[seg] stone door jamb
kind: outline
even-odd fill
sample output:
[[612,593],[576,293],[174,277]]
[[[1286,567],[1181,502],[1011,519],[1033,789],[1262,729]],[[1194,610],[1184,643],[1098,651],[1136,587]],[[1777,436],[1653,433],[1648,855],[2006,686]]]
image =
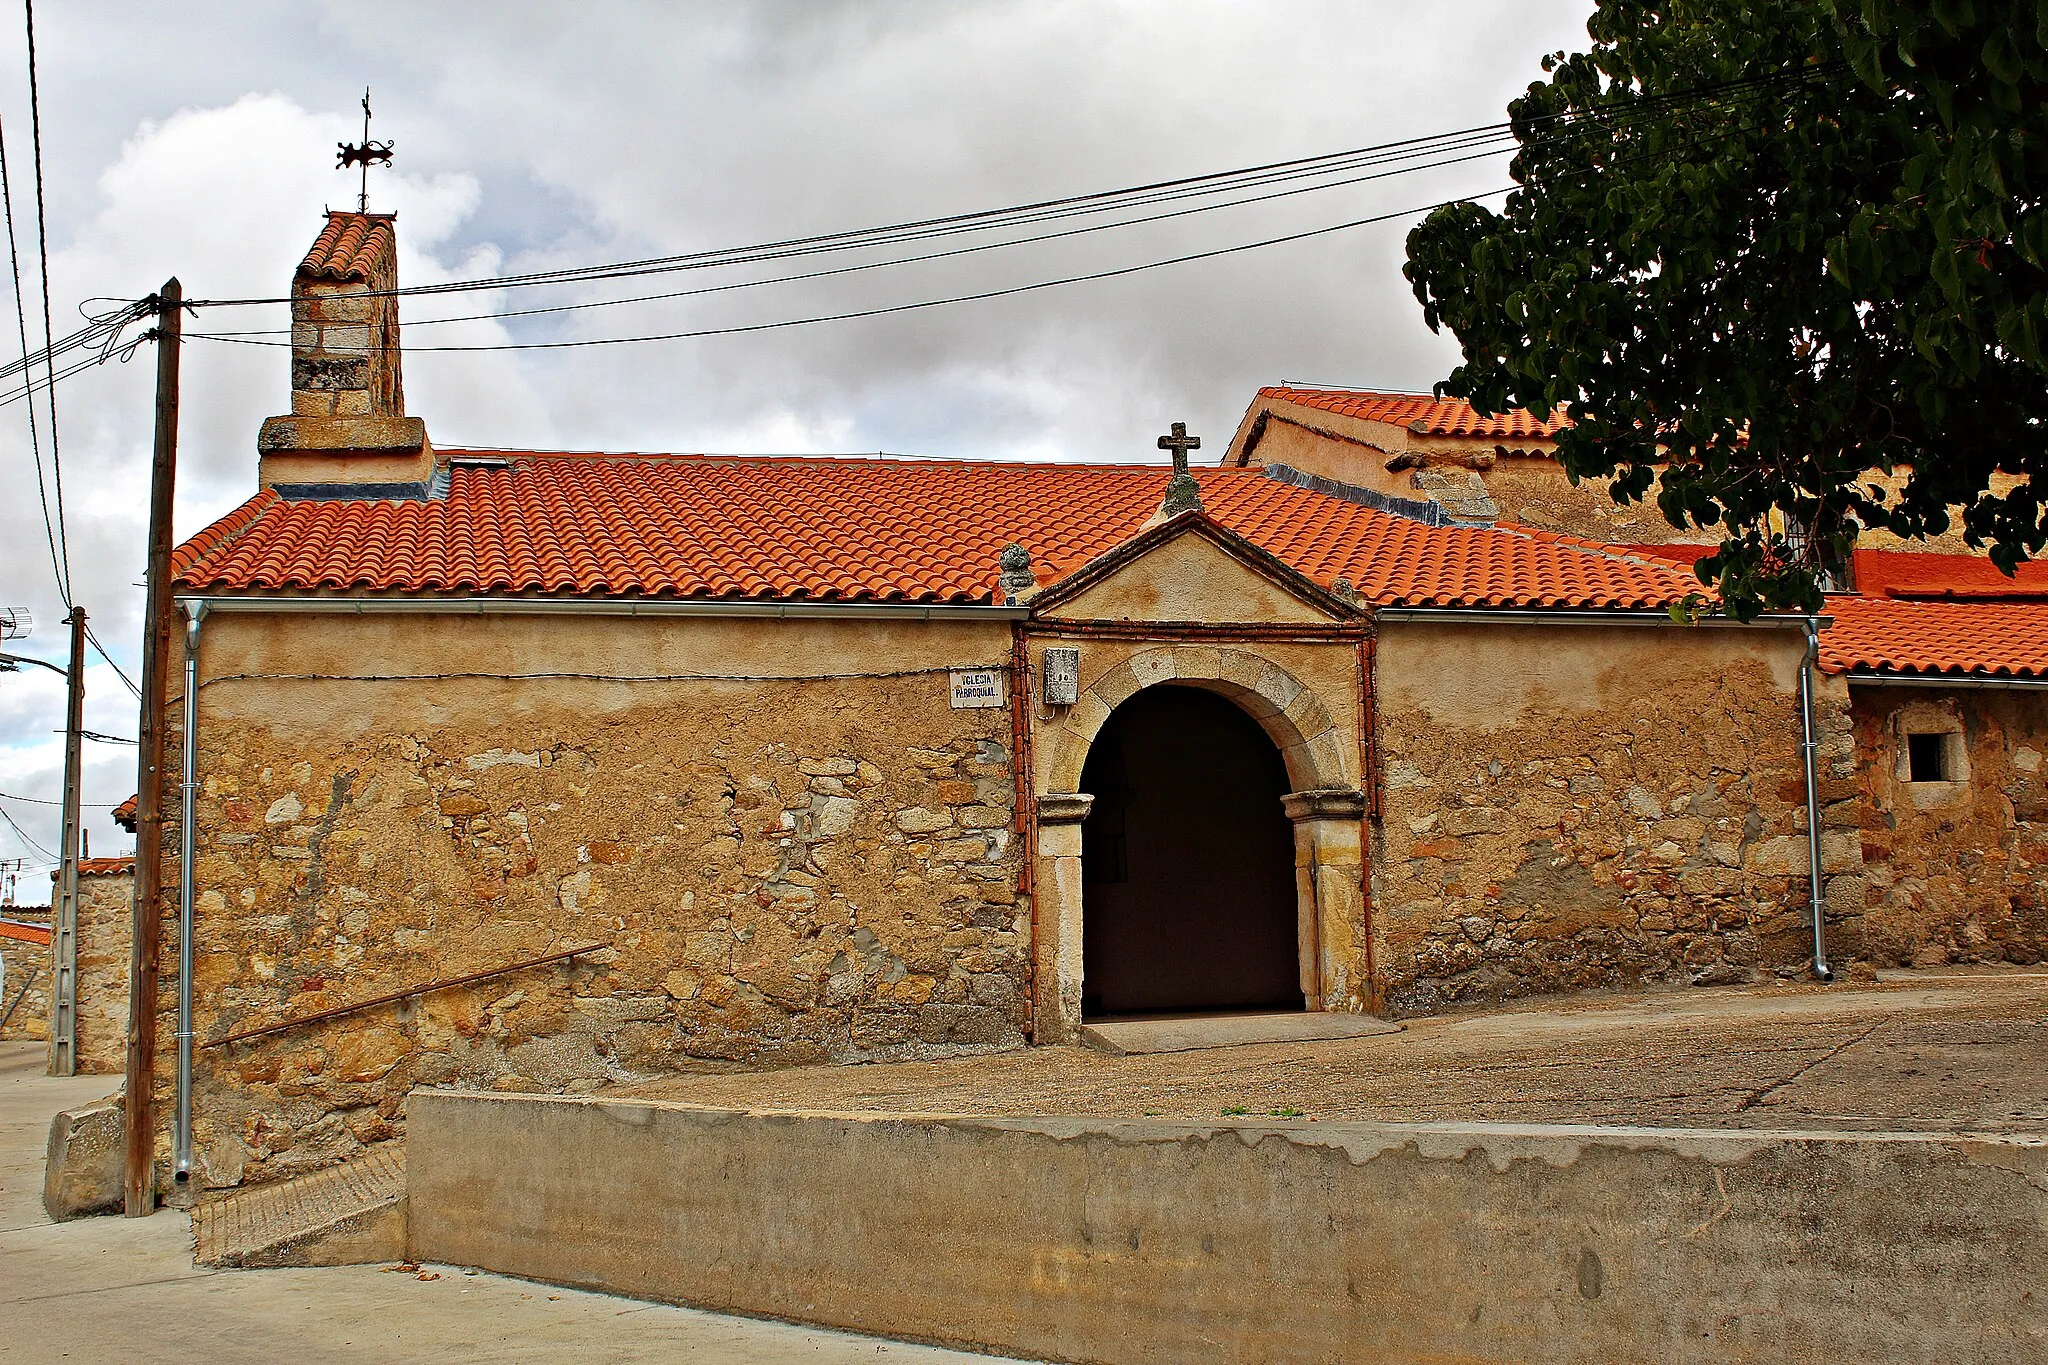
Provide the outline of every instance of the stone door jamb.
[[1363,799],[1353,765],[1360,746],[1341,734],[1319,698],[1290,672],[1252,651],[1208,645],[1167,645],[1142,651],[1108,670],[1085,691],[1060,726],[1046,777],[1053,790],[1036,796],[1036,892],[1039,899],[1037,958],[1036,1042],[1071,1042],[1081,1023],[1083,915],[1082,826],[1095,797],[1077,790],[1089,747],[1116,707],[1143,688],[1169,682],[1204,688],[1229,698],[1260,724],[1281,751],[1294,790],[1282,799],[1294,830],[1300,984],[1309,1010],[1361,1008],[1345,963],[1363,912]]

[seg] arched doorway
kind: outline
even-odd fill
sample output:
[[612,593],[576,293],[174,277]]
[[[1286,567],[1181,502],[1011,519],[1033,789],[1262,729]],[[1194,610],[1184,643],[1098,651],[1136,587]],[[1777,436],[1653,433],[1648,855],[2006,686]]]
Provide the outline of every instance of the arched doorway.
[[1304,1008],[1300,980],[1293,833],[1280,801],[1290,786],[1280,751],[1251,717],[1222,696],[1195,687],[1162,685],[1140,690],[1116,709],[1090,746],[1079,788],[1095,798],[1082,830],[1083,1015]]

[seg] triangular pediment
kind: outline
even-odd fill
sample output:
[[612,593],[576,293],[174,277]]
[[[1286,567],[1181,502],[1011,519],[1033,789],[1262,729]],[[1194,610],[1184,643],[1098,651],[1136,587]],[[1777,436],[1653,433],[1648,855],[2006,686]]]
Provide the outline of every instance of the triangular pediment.
[[1040,592],[1031,603],[1035,617],[1073,620],[1327,626],[1358,621],[1365,613],[1274,556],[1195,510],[1148,529],[1103,554]]

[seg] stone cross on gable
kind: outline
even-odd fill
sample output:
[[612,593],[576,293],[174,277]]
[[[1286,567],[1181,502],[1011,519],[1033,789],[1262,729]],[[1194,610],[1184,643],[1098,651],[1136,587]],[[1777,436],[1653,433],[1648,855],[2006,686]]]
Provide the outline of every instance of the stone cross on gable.
[[1158,448],[1171,451],[1174,467],[1159,514],[1160,518],[1169,518],[1191,510],[1201,510],[1199,486],[1189,471],[1187,457],[1189,451],[1201,448],[1201,437],[1188,435],[1185,422],[1176,422],[1171,425],[1170,434],[1158,438]]
[[1188,469],[1187,452],[1201,448],[1201,438],[1197,436],[1188,436],[1185,422],[1176,422],[1171,425],[1170,434],[1159,437],[1157,443],[1159,449],[1171,451],[1176,475],[1186,474]]

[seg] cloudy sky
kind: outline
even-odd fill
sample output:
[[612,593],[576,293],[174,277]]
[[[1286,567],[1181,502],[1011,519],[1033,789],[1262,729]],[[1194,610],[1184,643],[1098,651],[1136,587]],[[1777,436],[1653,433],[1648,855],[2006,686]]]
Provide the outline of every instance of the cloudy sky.
[[[1493,122],[1551,49],[1583,47],[1586,0],[931,0],[528,3],[46,3],[36,26],[54,328],[73,330],[83,300],[143,297],[174,273],[192,298],[277,295],[331,206],[352,205],[354,178],[332,169],[335,142],[359,137],[361,89],[374,88],[375,136],[396,141],[396,170],[373,173],[372,207],[398,210],[404,283],[466,279],[755,243],[1055,198],[1369,145]],[[407,300],[407,403],[438,445],[630,450],[892,452],[951,457],[1147,459],[1164,424],[1183,419],[1218,452],[1259,385],[1286,379],[1423,390],[1454,362],[1454,346],[1426,331],[1399,272],[1405,224],[1396,222],[1112,280],[887,317],[735,336],[567,351],[424,354],[423,344],[591,338],[774,321],[1011,286],[1247,242],[1489,190],[1505,182],[1499,159],[1084,237],[854,275],[534,319],[429,324],[435,318],[650,292],[649,282]],[[150,348],[64,382],[56,394],[75,594],[122,667],[137,670],[153,361]],[[288,406],[285,351],[195,340],[186,347],[178,533],[188,536],[253,491],[257,424]],[[35,491],[24,404],[0,407],[0,606],[28,606],[38,625],[19,651],[60,658],[66,637]],[[55,807],[61,779],[62,682],[31,669],[0,677],[0,805],[45,850],[58,844]],[[25,49],[19,11],[0,2],[0,107],[29,284],[31,344],[40,344]],[[103,808],[134,790],[134,748],[89,744],[85,786],[93,853],[129,849]],[[110,668],[88,671],[88,727],[133,737],[136,705]],[[0,858],[28,858],[22,901],[46,897],[48,860],[0,822]],[[283,325],[277,307],[208,310],[193,327],[258,331]],[[680,288],[773,274],[755,267],[651,282]],[[10,309],[0,308],[0,359],[20,353]]]

